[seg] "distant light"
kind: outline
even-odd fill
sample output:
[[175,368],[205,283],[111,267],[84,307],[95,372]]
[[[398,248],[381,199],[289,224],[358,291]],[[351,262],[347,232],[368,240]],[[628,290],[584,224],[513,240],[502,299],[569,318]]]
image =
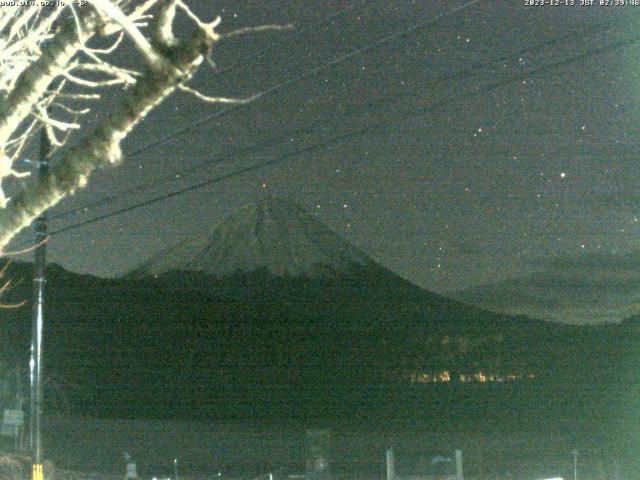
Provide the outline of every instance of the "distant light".
[[561,178],[565,178],[566,177],[566,173],[565,172],[561,172],[560,175]]

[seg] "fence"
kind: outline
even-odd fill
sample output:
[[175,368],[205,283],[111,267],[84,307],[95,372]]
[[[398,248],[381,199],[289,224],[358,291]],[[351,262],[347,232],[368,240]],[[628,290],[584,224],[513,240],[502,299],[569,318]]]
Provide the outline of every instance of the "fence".
[[[59,480],[124,480],[126,471],[121,452],[132,447],[141,480],[176,477],[174,458],[180,459],[179,480],[252,480],[260,474],[273,475],[269,480],[290,480],[290,474],[298,474],[297,480],[308,480],[310,467],[316,468],[316,477],[338,480],[430,480],[437,478],[455,478],[455,450],[461,450],[461,476],[466,480],[533,480],[558,477],[567,480],[625,480],[640,478],[634,464],[640,462],[636,437],[626,437],[625,443],[584,435],[513,433],[482,433],[434,431],[415,424],[398,424],[374,427],[364,423],[353,426],[334,427],[329,431],[317,430],[309,437],[301,425],[222,425],[191,423],[112,420],[73,421],[53,424],[45,453],[57,466],[71,470],[60,471]],[[394,452],[393,476],[388,474],[387,453],[390,446]],[[70,469],[86,472],[101,472],[94,474],[74,472]]]
[[[472,480],[526,480],[549,479],[580,480],[620,480],[633,477],[624,476],[620,461],[615,453],[598,448],[573,448],[569,445],[534,445],[496,448],[485,448],[479,445],[464,450],[436,452],[426,447],[421,450],[388,450],[386,455],[387,465],[387,480],[429,480],[433,479]],[[415,466],[411,469],[399,470],[397,465],[403,463]]]

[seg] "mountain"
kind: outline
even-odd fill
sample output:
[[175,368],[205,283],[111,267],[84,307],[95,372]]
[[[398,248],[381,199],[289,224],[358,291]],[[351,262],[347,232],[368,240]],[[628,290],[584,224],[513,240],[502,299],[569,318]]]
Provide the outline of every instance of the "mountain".
[[315,276],[329,272],[345,272],[356,266],[372,265],[373,261],[357,248],[339,237],[317,219],[292,202],[277,198],[271,197],[262,201],[238,209],[217,225],[208,237],[187,240],[170,247],[147,261],[131,273],[131,277],[138,278],[148,275],[157,275],[176,270],[197,271],[220,277],[224,277],[239,272],[247,273],[260,270],[279,276]]
[[[298,319],[311,315],[320,315],[328,318],[345,318],[346,323],[374,329],[392,325],[399,330],[430,328],[458,331],[489,328],[520,328],[524,325],[534,325],[543,330],[548,327],[542,322],[524,317],[514,317],[491,313],[480,308],[449,299],[421,288],[381,266],[372,258],[336,234],[316,218],[291,201],[275,197],[269,197],[264,200],[241,207],[217,224],[210,233],[172,245],[150,258],[123,277],[128,280],[153,280],[172,285],[176,288],[202,291],[241,301],[252,299],[262,304],[286,304],[299,310],[294,317]],[[357,309],[357,313],[345,315],[346,311]]]
[[[634,372],[639,332],[622,326],[581,327],[493,313],[425,291],[384,268],[297,207],[283,200],[270,199],[239,210],[213,228],[213,234],[169,248],[123,278],[107,279],[75,274],[55,265],[49,265],[46,299],[45,342],[46,372],[72,386],[67,401],[75,412],[92,415],[205,418],[389,418],[409,415],[446,424],[452,418],[510,418],[513,410],[487,411],[495,402],[518,402],[522,411],[544,405],[573,419],[582,384],[591,389],[595,378],[609,381],[596,400],[606,402],[618,389],[608,387]],[[30,305],[16,309],[0,309],[0,362],[27,364],[30,330]],[[14,262],[4,274],[17,285],[2,299],[7,303],[31,299],[31,265]],[[533,382],[496,384],[494,390],[482,385],[459,386],[460,378],[502,378],[507,374]],[[447,385],[426,382],[436,374],[451,380]],[[60,398],[58,390],[50,387],[49,402]]]
[[590,323],[616,322],[640,312],[640,250],[623,253],[586,253],[577,256],[571,255],[555,257],[544,261],[536,261],[536,271],[523,276],[445,293],[449,297],[484,308],[514,314],[524,314],[548,320],[585,324]]

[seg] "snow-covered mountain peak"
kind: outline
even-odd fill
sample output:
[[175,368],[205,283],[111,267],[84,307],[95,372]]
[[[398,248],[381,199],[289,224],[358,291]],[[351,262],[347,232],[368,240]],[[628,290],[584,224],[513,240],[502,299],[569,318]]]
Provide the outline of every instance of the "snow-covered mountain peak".
[[373,260],[354,246],[341,238],[312,215],[293,202],[280,198],[270,197],[258,202],[239,208],[216,226],[210,236],[181,242],[172,246],[149,260],[132,273],[137,276],[152,274],[160,274],[175,270],[200,271],[222,277],[235,273],[265,270],[274,275],[299,275],[314,276],[329,271],[347,271],[353,267],[374,264]]

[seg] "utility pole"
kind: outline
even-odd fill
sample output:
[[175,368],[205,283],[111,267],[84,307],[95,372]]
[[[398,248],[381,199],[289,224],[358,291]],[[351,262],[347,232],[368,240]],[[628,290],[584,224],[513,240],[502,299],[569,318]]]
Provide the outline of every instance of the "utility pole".
[[574,459],[574,480],[577,480],[578,474],[577,476],[578,468],[578,450],[576,449],[574,449],[572,453],[573,453]]
[[395,469],[395,457],[393,448],[389,448],[386,452],[386,463],[387,473],[386,480],[396,480]]
[[456,480],[464,480],[463,469],[462,450],[456,449],[455,451],[456,473]]
[[[30,445],[32,456],[32,480],[43,480],[42,448],[41,435],[41,423],[43,396],[42,375],[42,347],[45,298],[46,265],[47,215],[44,211],[35,221],[35,255],[34,262],[32,336],[30,367]],[[51,146],[46,129],[42,128],[40,136],[40,143],[39,160],[37,164],[37,174],[39,178],[47,174],[49,170],[49,157]]]

